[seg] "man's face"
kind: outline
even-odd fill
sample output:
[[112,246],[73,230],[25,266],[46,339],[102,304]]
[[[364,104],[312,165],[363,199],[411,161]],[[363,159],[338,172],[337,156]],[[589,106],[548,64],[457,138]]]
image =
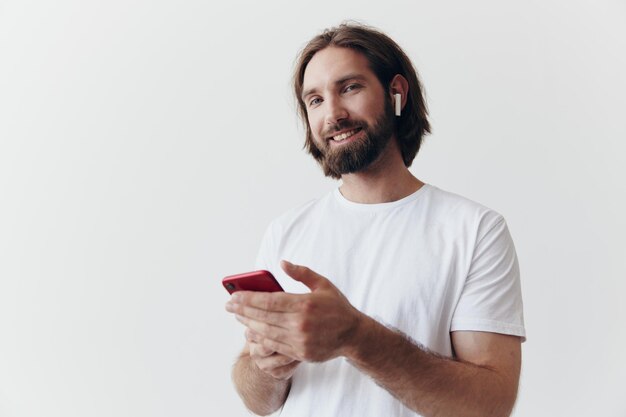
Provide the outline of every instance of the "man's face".
[[318,159],[326,175],[335,178],[340,178],[342,174],[357,172],[366,168],[379,157],[393,135],[394,127],[394,116],[390,101],[374,73],[370,70],[366,57],[350,48],[327,47],[315,54],[307,66],[303,80],[303,100],[307,108],[308,120],[314,140],[314,145],[322,155]]

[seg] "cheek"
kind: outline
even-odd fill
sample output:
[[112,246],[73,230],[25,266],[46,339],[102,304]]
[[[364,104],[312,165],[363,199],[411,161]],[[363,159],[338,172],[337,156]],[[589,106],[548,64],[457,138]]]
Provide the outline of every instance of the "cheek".
[[311,130],[312,135],[316,142],[320,142],[320,136],[322,129],[323,125],[320,120],[313,115],[309,114],[307,120]]
[[360,114],[369,119],[375,119],[377,115],[381,114],[384,110],[384,103],[377,101],[379,102],[365,104],[360,110]]
[[353,104],[352,113],[355,118],[372,120],[377,118],[377,116],[384,113],[386,96],[381,92],[381,95],[375,94],[362,94],[357,97]]

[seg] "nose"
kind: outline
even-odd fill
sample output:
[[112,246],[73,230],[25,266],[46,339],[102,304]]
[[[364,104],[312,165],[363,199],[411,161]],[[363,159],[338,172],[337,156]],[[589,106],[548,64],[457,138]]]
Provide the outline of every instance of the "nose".
[[327,125],[335,124],[341,120],[348,118],[348,112],[339,97],[332,97],[326,100],[327,105],[326,122]]

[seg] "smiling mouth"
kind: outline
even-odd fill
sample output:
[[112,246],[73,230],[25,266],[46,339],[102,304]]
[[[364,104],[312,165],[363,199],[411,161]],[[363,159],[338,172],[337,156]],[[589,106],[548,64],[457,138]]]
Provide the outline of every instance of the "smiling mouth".
[[357,133],[361,130],[361,128],[358,128],[354,129],[332,137],[331,139],[336,142],[340,142],[343,141]]

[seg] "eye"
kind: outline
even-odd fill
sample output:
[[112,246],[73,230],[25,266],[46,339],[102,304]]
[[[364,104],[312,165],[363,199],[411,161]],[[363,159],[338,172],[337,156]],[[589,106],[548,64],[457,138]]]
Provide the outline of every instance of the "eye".
[[321,102],[321,98],[317,97],[313,98],[314,99],[309,100],[309,106],[314,106],[320,103]]
[[348,92],[359,89],[361,86],[358,84],[349,84],[344,88],[344,92]]

